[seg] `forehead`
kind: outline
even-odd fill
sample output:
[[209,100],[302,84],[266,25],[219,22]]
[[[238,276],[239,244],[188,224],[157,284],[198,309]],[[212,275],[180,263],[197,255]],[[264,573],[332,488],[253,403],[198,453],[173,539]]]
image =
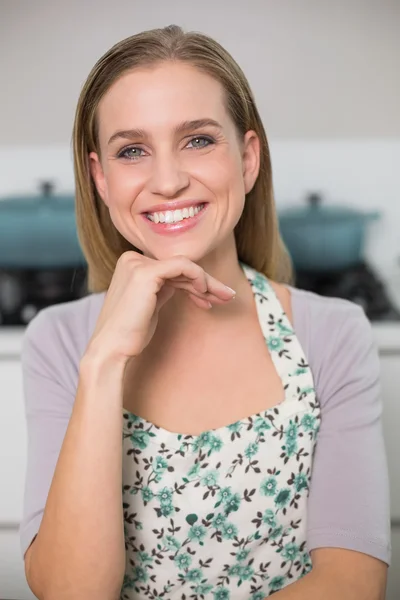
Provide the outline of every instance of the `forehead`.
[[148,130],[156,130],[160,127],[174,126],[177,121],[190,120],[207,117],[216,119],[224,126],[228,121],[224,100],[224,91],[222,85],[211,76],[190,65],[170,62],[162,64],[156,67],[145,69],[138,69],[125,73],[113,84],[100,101],[98,108],[98,115],[101,137],[111,134],[115,128],[138,127]]

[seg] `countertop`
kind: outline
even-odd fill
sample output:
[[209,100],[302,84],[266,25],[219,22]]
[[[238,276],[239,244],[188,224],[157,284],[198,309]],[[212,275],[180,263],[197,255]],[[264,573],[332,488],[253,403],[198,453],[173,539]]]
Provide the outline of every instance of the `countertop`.
[[[395,322],[373,322],[372,327],[379,352],[381,355],[390,354],[400,355],[400,321]],[[21,350],[23,336],[25,331],[25,326],[19,327],[0,327],[0,358],[19,358]]]
[[[400,356],[400,321],[373,321],[371,323],[379,353],[382,355],[392,354]],[[0,357],[19,358],[21,350],[23,336],[26,328],[25,326],[5,327],[0,327]],[[387,291],[392,302],[400,309],[400,269],[393,273],[387,273],[382,278],[385,283]]]

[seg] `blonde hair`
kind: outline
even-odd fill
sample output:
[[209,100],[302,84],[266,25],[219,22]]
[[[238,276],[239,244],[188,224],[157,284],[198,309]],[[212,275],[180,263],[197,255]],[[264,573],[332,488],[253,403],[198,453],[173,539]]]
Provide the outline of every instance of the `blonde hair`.
[[139,67],[150,67],[169,60],[185,62],[197,68],[220,82],[225,91],[226,107],[240,135],[244,135],[248,130],[254,130],[260,139],[260,170],[253,189],[246,195],[244,210],[234,232],[239,260],[277,282],[293,283],[292,263],[280,235],[273,193],[271,162],[266,134],[248,82],[240,67],[226,50],[217,42],[204,34],[196,32],[185,32],[176,24],[164,28],[145,31],[127,38],[116,44],[97,61],[84,84],[77,104],[72,137],[75,184],[75,204],[78,238],[88,266],[87,275],[87,289],[94,294],[108,289],[118,259],[122,253],[128,250],[140,251],[122,236],[113,224],[107,207],[99,196],[89,169],[89,152],[96,152],[100,155],[98,134],[97,107],[101,99],[114,82],[126,72]]

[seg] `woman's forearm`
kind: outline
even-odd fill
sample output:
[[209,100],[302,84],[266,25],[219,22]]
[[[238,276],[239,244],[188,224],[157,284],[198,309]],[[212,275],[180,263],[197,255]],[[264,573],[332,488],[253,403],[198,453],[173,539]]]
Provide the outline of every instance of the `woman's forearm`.
[[37,537],[33,544],[27,572],[27,580],[32,590],[41,600],[114,600],[119,597],[125,566],[125,557],[122,494],[122,388],[124,367],[111,361],[86,356],[81,360],[79,382],[74,406],[60,453]]
[[[320,577],[315,569],[302,578],[281,590],[277,592],[273,595],[274,600],[350,600],[350,598],[342,593],[339,594],[338,586],[329,578]],[[353,596],[351,600],[358,600]]]
[[327,568],[313,568],[313,570],[302,578],[273,595],[273,600],[384,600],[386,587],[386,569],[376,575],[378,576],[365,579],[358,577],[357,571],[353,572],[346,566],[342,569],[335,566],[331,569]]

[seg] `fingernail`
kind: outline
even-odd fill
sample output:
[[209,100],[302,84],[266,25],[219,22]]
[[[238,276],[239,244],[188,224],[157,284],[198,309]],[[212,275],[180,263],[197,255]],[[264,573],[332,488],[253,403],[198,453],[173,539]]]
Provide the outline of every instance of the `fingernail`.
[[236,296],[236,291],[231,288],[227,286],[225,286],[227,290],[228,290],[234,295],[232,296]]
[[212,304],[211,302],[208,302],[208,308],[210,308],[211,309],[213,305]]

